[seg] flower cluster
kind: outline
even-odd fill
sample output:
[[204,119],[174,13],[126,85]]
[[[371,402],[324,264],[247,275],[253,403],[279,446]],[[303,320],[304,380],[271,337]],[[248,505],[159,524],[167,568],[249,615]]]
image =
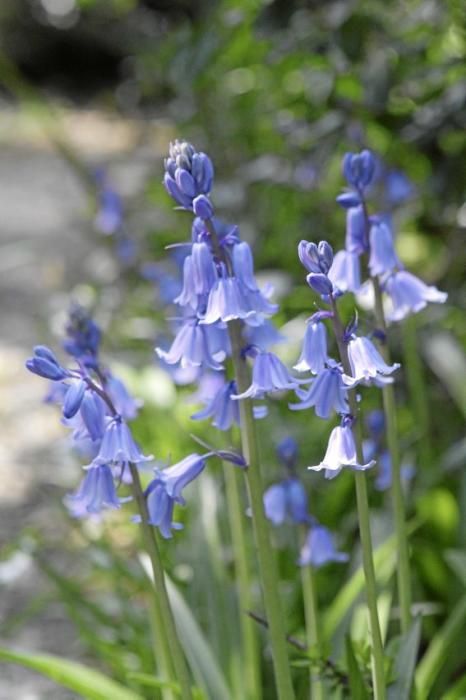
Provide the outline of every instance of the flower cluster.
[[[389,308],[387,317],[389,321],[399,321],[410,314],[420,311],[429,303],[443,303],[448,296],[433,286],[429,286],[409,272],[405,270],[396,252],[392,223],[389,215],[382,213],[368,215],[366,199],[376,171],[376,160],[370,151],[365,150],[358,154],[347,153],[343,160],[343,174],[348,184],[348,189],[337,197],[337,201],[346,211],[346,233],[345,248],[336,253],[328,276],[334,286],[341,294],[348,291],[357,292],[362,288],[361,280],[360,259],[362,255],[367,255],[369,260],[368,266],[371,277],[378,278]],[[393,201],[390,194],[389,201]]]
[[[154,458],[143,454],[133,437],[128,421],[136,417],[140,405],[131,396],[122,381],[99,362],[100,329],[81,307],[72,306],[67,327],[67,338],[63,347],[76,361],[76,367],[70,369],[62,365],[52,350],[44,346],[35,346],[33,357],[26,361],[26,367],[33,373],[51,381],[53,386],[48,399],[61,405],[64,424],[71,430],[71,440],[78,453],[90,461],[84,468],[85,476],[76,491],[66,497],[65,502],[74,517],[99,514],[105,510],[119,508],[126,499],[118,497],[118,489],[121,484],[132,484],[130,465],[138,466]],[[183,489],[203,471],[207,458],[217,453],[210,452],[203,455],[194,454],[163,470],[155,469],[155,476],[147,487],[145,494],[150,523],[159,528],[163,537],[170,538],[172,529],[180,529],[181,525],[173,522],[174,504],[184,505]],[[243,467],[243,459],[233,453],[218,453],[223,459]]]
[[309,512],[307,493],[302,483],[296,475],[294,471],[298,455],[298,447],[296,441],[290,437],[286,437],[277,446],[276,452],[279,460],[286,469],[288,475],[282,481],[272,484],[265,492],[263,498],[266,517],[276,526],[282,525],[286,522],[306,527],[307,531],[298,561],[299,566],[306,566],[311,565],[317,568],[331,562],[344,562],[348,560],[348,555],[336,550],[332,533],[315,519]]
[[[193,218],[188,253],[184,259],[182,288],[174,301],[180,309],[180,321],[174,341],[169,349],[156,348],[157,354],[166,364],[197,368],[197,380],[210,371],[224,372],[226,359],[232,354],[227,325],[232,322],[241,322],[243,344],[243,359],[254,358],[253,379],[249,390],[238,393],[234,382],[225,380],[215,393],[208,398],[204,409],[194,414],[193,419],[210,418],[214,426],[224,431],[239,420],[239,410],[234,401],[247,398],[260,399],[267,394],[297,388],[299,381],[293,378],[278,357],[270,351],[270,346],[281,339],[269,320],[279,307],[270,300],[271,288],[260,289],[255,277],[253,254],[249,244],[241,240],[238,228],[221,222],[213,214],[213,207],[209,198],[213,182],[213,167],[209,157],[184,141],[176,141],[170,145],[170,156],[166,159],[164,184],[169,194],[180,206],[193,212]],[[256,418],[264,416],[263,407],[255,411]]]

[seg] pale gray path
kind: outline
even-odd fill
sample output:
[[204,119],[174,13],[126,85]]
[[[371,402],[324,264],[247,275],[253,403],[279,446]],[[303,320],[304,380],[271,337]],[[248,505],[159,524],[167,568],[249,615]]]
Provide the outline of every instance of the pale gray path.
[[[26,526],[40,531],[58,566],[66,569],[66,551],[61,547],[64,519],[58,506],[64,492],[76,483],[77,466],[68,454],[63,439],[64,434],[53,408],[41,404],[46,383],[24,370],[24,361],[30,354],[32,346],[39,342],[51,343],[54,333],[58,336],[69,301],[68,291],[96,275],[111,278],[118,272],[104,249],[96,255],[85,192],[79,180],[67,164],[49,148],[10,144],[4,141],[1,145],[0,170],[0,523],[0,622],[10,621],[21,615],[36,596],[51,593],[53,589],[40,573],[27,553],[27,541],[21,546],[24,551],[5,558],[5,545],[15,541]],[[12,628],[6,637],[0,637],[0,644],[23,649],[52,652],[80,659],[83,653],[74,629],[60,603],[51,601],[42,611]],[[36,674],[15,666],[0,664],[0,700],[66,700],[77,697]],[[119,184],[130,191],[137,188],[148,168],[147,153],[120,156],[114,172]]]

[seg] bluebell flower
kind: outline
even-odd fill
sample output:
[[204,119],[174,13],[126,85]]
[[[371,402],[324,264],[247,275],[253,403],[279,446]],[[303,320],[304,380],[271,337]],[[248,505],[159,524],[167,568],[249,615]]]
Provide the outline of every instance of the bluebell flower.
[[336,197],[336,202],[345,209],[349,209],[357,207],[361,205],[362,203],[361,195],[357,192],[353,191],[345,191]]
[[281,462],[289,469],[293,469],[295,465],[297,459],[298,453],[298,446],[296,440],[291,436],[287,436],[281,440],[278,444],[276,448],[277,455]]
[[194,287],[193,268],[193,263],[192,256],[190,255],[185,258],[183,269],[183,286],[178,296],[173,300],[175,304],[182,306],[190,306],[195,311],[197,311],[199,299]]
[[340,414],[345,414],[349,412],[349,407],[347,397],[347,392],[350,386],[353,385],[351,378],[343,376],[342,366],[330,360],[328,365],[313,379],[309,388],[304,390],[299,389],[295,392],[302,402],[298,404],[289,404],[290,410],[304,410],[314,406],[316,415],[325,419],[329,418],[333,411]]
[[225,383],[206,404],[205,408],[197,412],[190,417],[194,420],[202,420],[208,418],[213,418],[212,425],[217,428],[224,431],[229,429],[234,424],[239,425],[239,407],[238,403],[232,399],[232,395],[235,395],[237,390],[235,381],[231,381]]
[[201,322],[203,324],[211,324],[220,321],[224,323],[237,319],[246,319],[254,314],[255,310],[249,305],[237,278],[233,277],[228,277],[223,274],[217,280],[209,294],[206,312]]
[[281,525],[287,520],[296,524],[309,522],[308,507],[308,500],[306,492],[302,484],[299,479],[292,477],[271,486],[265,491],[263,498],[265,513],[266,517],[275,525]]
[[209,293],[217,280],[217,271],[211,251],[208,245],[204,242],[193,243],[191,253],[192,263],[192,271],[194,290],[197,295],[205,295]]
[[358,254],[343,249],[335,254],[332,266],[329,271],[328,276],[334,287],[343,292],[351,291],[356,293],[360,288],[361,284],[360,271],[360,260]]
[[334,537],[328,529],[320,525],[310,527],[306,539],[300,553],[300,557],[298,562],[300,566],[313,566],[317,568],[331,562],[337,562],[342,563],[348,561],[349,555],[345,553],[337,551],[334,542]]
[[393,235],[390,224],[386,217],[371,217],[371,224],[369,240],[370,240],[370,249],[369,268],[372,276],[382,275],[387,272],[390,272],[402,265],[395,251]]
[[109,421],[105,430],[99,452],[93,463],[96,464],[131,463],[137,464],[143,462],[150,461],[154,457],[143,455],[133,439],[130,429],[125,422],[121,420],[121,417],[117,416]]
[[322,296],[327,296],[332,294],[333,290],[333,285],[331,281],[327,275],[322,273],[309,273],[306,278],[308,285],[316,292]]
[[343,174],[348,183],[357,190],[362,191],[371,184],[374,176],[376,163],[373,154],[368,150],[363,150],[358,154],[346,153],[343,159],[342,166]]
[[255,398],[261,398],[267,393],[272,393],[296,388],[301,382],[290,375],[287,369],[277,356],[270,352],[259,352],[255,358],[253,368],[251,385],[246,391],[241,394],[233,396],[234,399]]
[[203,471],[206,459],[211,453],[202,456],[197,454],[190,455],[177,464],[162,470],[156,470],[156,476],[150,483],[145,492],[147,507],[149,515],[149,523],[158,528],[162,536],[167,539],[172,537],[172,529],[178,530],[184,528],[181,524],[173,522],[173,512],[175,503],[185,505],[185,500],[182,494],[183,489]]
[[325,367],[328,360],[327,349],[327,333],[325,325],[319,322],[308,322],[306,328],[302,351],[298,362],[294,367],[295,371],[302,372],[309,371],[315,374],[320,373]]
[[122,200],[118,192],[110,185],[104,172],[97,173],[98,190],[97,194],[98,198],[98,208],[94,223],[97,229],[107,235],[115,234],[121,227],[123,222],[123,205]]
[[80,361],[86,366],[91,367],[95,367],[99,351],[101,339],[101,331],[99,327],[90,316],[89,312],[83,307],[78,304],[73,304],[69,310],[67,323],[65,329],[67,337],[63,343],[63,347],[66,352]]
[[[164,482],[161,479],[157,478],[150,483],[145,492],[146,502],[149,517],[148,523],[158,528],[162,536],[166,539],[172,538],[172,530],[179,530],[184,528],[181,524],[173,522],[173,513],[175,502],[167,493]],[[140,516],[135,516],[132,521],[140,522]]]
[[[382,450],[377,459],[378,469],[374,485],[377,490],[382,491],[388,490],[391,486],[392,482],[392,467],[391,456],[388,450]],[[407,463],[401,465],[400,474],[402,481],[406,482],[412,479],[415,473],[415,470],[412,464],[405,464]]]
[[410,314],[419,312],[429,303],[444,303],[447,298],[447,294],[439,290],[434,286],[429,286],[412,274],[404,270],[401,270],[390,275],[384,281],[382,286],[384,290],[390,298],[392,307],[387,316],[388,320],[393,321],[400,321]]
[[385,192],[385,197],[388,204],[392,206],[397,206],[413,196],[414,192],[413,184],[406,175],[405,173],[399,170],[391,170],[386,173],[384,178]]
[[390,375],[401,366],[398,362],[389,366],[385,361],[371,341],[366,337],[353,337],[348,344],[348,356],[352,371],[352,375],[355,379],[368,381],[376,378],[380,375]]
[[204,220],[210,220],[213,216],[214,211],[213,206],[211,202],[207,196],[202,194],[194,198],[192,205],[195,216],[200,218]]
[[156,348],[157,355],[170,365],[181,363],[181,367],[207,367],[214,370],[219,370],[223,369],[221,362],[225,359],[227,346],[226,331],[222,329],[200,324],[198,320],[193,318],[188,318],[179,329],[169,350],[165,351],[160,348]]
[[327,450],[323,460],[320,464],[308,467],[308,469],[316,471],[325,470],[325,478],[332,478],[336,477],[343,467],[348,467],[354,470],[366,470],[374,465],[376,461],[372,460],[365,464],[360,464],[357,459],[356,448],[353,433],[350,425],[343,421],[343,425],[335,427],[330,434]]
[[34,347],[34,356],[26,361],[26,368],[33,373],[50,380],[55,381],[59,381],[67,378],[70,376],[70,372],[59,364],[58,360],[53,352],[46,346],[39,345]]
[[368,430],[371,435],[375,440],[379,440],[383,437],[385,430],[385,420],[384,411],[380,409],[376,409],[371,411],[370,411],[365,414],[365,423]]
[[333,252],[332,248],[328,242],[322,241],[317,245],[313,242],[302,240],[298,245],[298,255],[303,266],[307,269],[309,273],[327,275],[333,260]]
[[[197,152],[189,142],[176,140],[170,144],[170,155],[165,161],[165,171],[164,183],[168,192],[181,207],[188,209],[193,209],[193,200],[200,195],[208,195],[212,187],[214,170],[211,160],[205,153]],[[204,207],[201,213],[205,213]]]
[[111,374],[107,379],[105,387],[106,391],[119,415],[126,420],[131,420],[135,418],[141,405],[140,401],[134,399],[131,395],[123,382],[117,377]]
[[72,512],[85,514],[86,513],[99,513],[105,508],[120,508],[120,501],[117,495],[113,477],[111,469],[107,464],[91,465],[87,470],[84,478],[76,492],[66,497],[65,502],[70,508]]
[[87,385],[84,380],[78,380],[70,385],[69,386],[65,395],[63,405],[63,414],[65,418],[72,418],[77,413],[81,406],[83,400]]
[[87,434],[76,434],[74,439],[79,440],[84,437],[89,437],[94,442],[102,439],[106,429],[107,407],[102,398],[93,391],[86,391],[80,405],[80,416],[85,427]]
[[205,467],[207,457],[211,456],[211,453],[200,455],[195,453],[188,456],[179,462],[167,468],[157,472],[158,477],[163,480],[168,495],[181,505],[185,505],[185,500],[182,494],[183,489],[196,478],[198,477]]
[[249,245],[245,242],[240,242],[233,246],[232,253],[232,260],[235,277],[239,280],[241,284],[251,291],[257,291],[258,289],[254,274],[254,267],[253,256]]
[[345,247],[348,252],[359,255],[365,253],[368,249],[366,226],[366,218],[363,206],[361,205],[347,209],[346,220],[346,232]]

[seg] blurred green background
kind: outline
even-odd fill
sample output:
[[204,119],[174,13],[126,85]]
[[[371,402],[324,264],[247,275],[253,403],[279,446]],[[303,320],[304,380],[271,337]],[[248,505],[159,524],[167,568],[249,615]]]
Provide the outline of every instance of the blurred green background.
[[[145,581],[134,558],[136,534],[123,516],[112,517],[107,525],[71,523],[61,506],[61,496],[77,482],[80,466],[68,453],[53,411],[40,405],[43,385],[23,372],[22,364],[34,342],[58,343],[71,297],[91,307],[106,333],[105,350],[146,406],[134,428],[146,451],[174,461],[193,449],[192,431],[219,446],[222,438],[204,424],[189,422],[192,387],[178,391],[153,360],[154,338],[168,332],[161,296],[141,274],[142,264],[167,257],[165,246],[189,236],[189,220],[173,209],[161,184],[164,156],[170,139],[183,136],[210,154],[217,171],[213,197],[220,216],[239,224],[243,237],[252,243],[261,277],[274,282],[281,306],[276,321],[290,341],[278,350],[290,366],[297,360],[304,319],[315,309],[295,252],[298,241],[328,239],[336,250],[344,245],[344,213],[334,202],[342,186],[340,163],[344,152],[369,147],[379,155],[383,175],[401,172],[408,196],[391,207],[400,257],[413,272],[450,294],[446,306],[428,308],[402,328],[394,326],[391,338],[395,359],[404,365],[397,387],[402,454],[417,470],[408,490],[416,600],[426,604],[422,649],[448,619],[464,586],[466,528],[463,424],[466,412],[464,238],[466,226],[466,10],[462,0],[381,2],[374,0],[196,2],[116,0],[3,0],[0,7],[0,212],[2,323],[0,386],[6,439],[1,464],[2,537],[0,583],[5,589],[1,640],[93,660],[126,681],[128,669],[150,671],[144,612]],[[167,564],[216,650],[220,666],[234,679],[237,669],[226,669],[232,644],[217,611],[232,615],[231,558],[227,525],[222,517],[223,487],[219,465],[192,492],[190,508],[179,513],[189,527],[166,547]],[[343,475],[329,485],[303,468],[320,460],[330,425],[307,413],[291,414],[283,401],[271,401],[269,420],[260,426],[266,484],[282,477],[273,446],[289,432],[300,441],[300,470],[309,487],[312,511],[353,555],[350,570],[358,564],[351,476]],[[95,168],[105,167],[112,186],[123,197],[126,236],[134,246],[134,256],[122,262],[113,240],[95,230],[96,194]],[[276,532],[291,632],[300,635],[302,613],[296,566],[296,532]],[[0,698],[15,684],[18,698],[69,697],[28,673],[9,668],[0,684]],[[452,645],[443,659],[432,697],[438,697],[464,670],[462,649]],[[331,566],[318,573],[322,605],[330,605],[349,574],[346,568]],[[381,543],[391,530],[389,495],[372,491],[375,539]],[[373,211],[387,206],[380,187],[372,199]],[[367,405],[377,407],[381,398],[371,390]],[[219,599],[217,583],[228,591]]]

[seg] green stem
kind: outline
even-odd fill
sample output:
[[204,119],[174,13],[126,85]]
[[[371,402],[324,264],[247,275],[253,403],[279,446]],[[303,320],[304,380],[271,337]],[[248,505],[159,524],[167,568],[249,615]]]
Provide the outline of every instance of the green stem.
[[[239,401],[242,450],[248,467],[244,470],[251,509],[254,533],[257,551],[263,598],[267,618],[277,691],[279,700],[294,700],[294,694],[289,663],[283,613],[278,588],[278,574],[275,554],[271,542],[268,523],[266,519],[263,503],[263,487],[260,470],[258,445],[251,399],[243,399]],[[237,319],[228,323],[228,330],[231,344],[233,365],[238,393],[243,393],[250,387],[250,372],[242,355],[243,341],[241,333],[242,324]],[[232,274],[231,263],[220,248],[214,225],[210,219],[206,223],[210,234],[215,255],[224,262],[229,273]]]
[[[372,662],[373,690],[375,700],[385,700],[386,695],[385,690],[384,655],[377,605],[377,590],[373,557],[373,552],[366,476],[363,471],[355,472],[355,481],[359,528],[362,550],[363,565],[366,587],[366,595],[369,614],[369,622],[372,641]],[[344,340],[344,332],[336,304],[333,298],[331,300],[333,315],[332,321],[337,342],[341,361],[345,372],[351,376],[351,367],[349,361],[347,346]],[[357,459],[361,465],[364,461],[362,443],[361,418],[356,395],[356,389],[352,389],[348,394],[350,410],[354,420],[353,433],[355,442]]]
[[262,700],[262,691],[260,673],[261,665],[256,625],[246,612],[253,609],[252,586],[252,581],[247,552],[247,540],[245,528],[245,517],[244,506],[241,500],[239,479],[241,475],[230,464],[226,464],[224,470],[228,510],[235,565],[235,578],[240,608],[240,619],[242,646],[242,665],[244,677],[245,698],[252,700]]
[[183,700],[192,700],[190,678],[183,651],[179,641],[174,619],[165,583],[163,568],[156,536],[154,529],[148,522],[149,518],[145,499],[136,465],[130,463],[130,468],[133,494],[141,517],[141,526],[147,552],[150,558],[153,572],[155,592],[157,597],[157,603],[154,611],[158,609],[164,633],[175,673],[175,680],[180,684],[180,695]]
[[[311,565],[301,567],[301,574],[305,614],[306,630],[306,638],[308,646],[321,649],[321,637],[318,616],[318,612],[317,595],[315,583],[315,576]],[[324,700],[325,695],[323,685],[318,675],[311,668],[310,679],[310,696],[311,700]],[[307,536],[308,529],[303,527],[303,539]]]
[[[401,468],[396,413],[396,406],[393,385],[387,384],[382,387],[383,404],[385,417],[387,446],[391,456],[392,474],[391,492],[392,496],[396,536],[397,540],[397,554],[398,558],[397,575],[398,593],[401,617],[401,629],[404,634],[409,630],[411,623],[411,582],[408,539],[406,527],[404,498],[401,479]],[[375,299],[375,311],[377,324],[386,335],[387,329],[383,306],[382,294],[378,278],[372,277]],[[382,353],[386,362],[390,365],[390,352],[386,343],[382,348]]]
[[416,419],[417,436],[418,440],[419,462],[427,471],[432,465],[432,447],[430,437],[430,427],[429,404],[427,396],[422,358],[418,348],[417,335],[417,317],[413,315],[405,320],[402,326],[403,346],[404,361],[403,366],[407,378],[414,415]]
[[[151,634],[153,642],[153,649],[155,662],[158,675],[163,679],[169,681],[175,678],[163,625],[158,598],[154,595],[150,595],[149,605],[150,611]],[[162,687],[160,691],[162,700],[175,700],[175,691],[168,687]]]
[[[294,695],[289,664],[283,613],[278,588],[278,574],[275,553],[272,547],[269,532],[269,525],[266,519],[263,504],[263,486],[260,472],[258,446],[251,399],[242,399],[240,403],[240,422],[243,453],[248,466],[245,472],[251,510],[261,578],[263,596],[270,637],[278,697],[282,700],[292,700]],[[242,345],[241,326],[236,320],[228,324],[232,349],[232,356],[238,392],[242,393],[247,390],[250,384],[249,370],[241,354]]]

